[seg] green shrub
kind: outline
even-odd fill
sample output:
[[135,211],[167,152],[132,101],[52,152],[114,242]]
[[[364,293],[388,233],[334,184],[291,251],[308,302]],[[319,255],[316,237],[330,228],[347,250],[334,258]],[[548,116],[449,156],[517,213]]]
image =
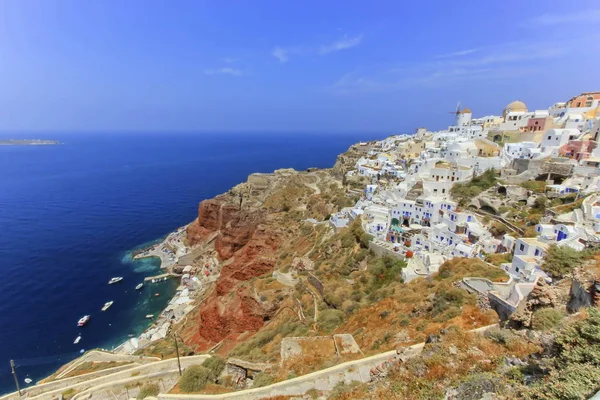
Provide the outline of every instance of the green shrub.
[[563,317],[563,314],[559,311],[555,309],[551,308],[544,308],[535,311],[532,316],[532,328],[536,330],[546,331],[556,327]]
[[561,278],[572,272],[574,268],[578,266],[584,258],[586,254],[582,252],[573,249],[567,246],[558,247],[556,244],[549,247],[549,248],[542,265],[543,270],[554,278]]
[[589,314],[588,318],[571,325],[561,332],[556,341],[559,352],[558,361],[560,365],[575,363],[579,364],[590,363],[600,368],[600,309],[596,308],[587,308]]
[[136,398],[139,400],[141,400],[147,397],[153,396],[157,396],[159,394],[160,390],[159,386],[157,384],[149,383],[150,384],[145,384],[140,390]]
[[193,393],[202,391],[207,383],[210,381],[211,371],[204,367],[200,365],[192,365],[185,369],[179,381],[179,387],[183,393]]
[[399,260],[389,257],[382,257],[375,260],[369,267],[369,271],[372,276],[371,283],[372,289],[377,289],[387,285],[393,281],[402,282],[401,273],[402,269],[407,265],[404,261]]
[[575,400],[582,400],[589,399],[600,387],[600,367],[588,364],[581,365],[570,365],[563,369],[552,371],[544,384],[537,385],[529,390],[525,397],[527,400],[552,400],[556,399]]
[[209,379],[212,381],[216,381],[219,376],[225,367],[226,363],[223,359],[217,356],[213,356],[205,360],[201,365],[206,368],[210,372]]
[[493,341],[499,344],[503,345],[507,345],[511,339],[513,335],[508,330],[500,328],[492,328],[485,332],[484,336]]
[[253,381],[253,387],[260,387],[267,386],[273,383],[273,378],[269,374],[265,372],[262,372],[255,375]]
[[466,380],[457,387],[457,399],[466,400],[480,400],[485,393],[494,393],[500,389],[500,385],[498,377],[492,374],[486,373],[482,373],[468,376]]
[[464,303],[467,297],[467,293],[463,290],[453,287],[447,288],[441,287],[443,288],[438,289],[433,300],[432,315],[436,316],[450,309],[451,307],[460,309]]
[[319,315],[319,327],[323,330],[327,332],[331,332],[336,328],[343,323],[345,316],[344,312],[340,310],[330,309],[322,311]]
[[362,247],[367,248],[369,247],[369,243],[373,238],[373,236],[365,232],[360,235],[360,242]]
[[520,186],[524,188],[532,191],[536,193],[544,193],[546,185],[546,181],[527,181],[520,184]]
[[469,201],[480,194],[482,192],[492,187],[497,181],[497,173],[495,169],[489,169],[480,175],[474,178],[469,182],[455,184],[451,189],[451,193],[454,198],[458,200],[459,204],[464,206]]
[[547,206],[549,201],[548,200],[546,197],[542,196],[538,196],[535,200],[534,202],[533,209],[540,211],[544,211]]
[[364,249],[362,249],[355,255],[354,259],[358,262],[360,262],[364,260],[368,255],[368,250]]
[[528,389],[524,397],[530,400],[566,399],[571,400],[588,399],[600,389],[600,310],[596,308],[587,308],[588,318],[572,323],[560,332],[555,341],[556,354],[552,371],[544,380]]

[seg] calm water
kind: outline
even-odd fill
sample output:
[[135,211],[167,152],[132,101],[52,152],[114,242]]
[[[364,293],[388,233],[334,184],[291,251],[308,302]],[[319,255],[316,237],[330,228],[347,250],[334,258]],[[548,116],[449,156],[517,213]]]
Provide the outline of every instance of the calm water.
[[[137,292],[133,289],[143,278],[157,272],[157,263],[153,261],[131,262],[127,254],[133,248],[158,239],[195,218],[199,201],[216,195],[243,181],[253,172],[269,172],[279,168],[331,167],[337,154],[356,141],[375,138],[382,135],[352,134],[325,135],[273,134],[68,134],[35,135],[64,142],[58,146],[0,146],[0,265],[2,276],[0,283],[0,393],[14,390],[8,359],[15,359],[21,384],[24,378],[40,379],[65,362],[75,357],[81,349],[110,348],[126,340],[129,334],[140,332],[147,327],[146,313],[157,313],[165,306],[177,283],[173,281]],[[91,314],[91,321],[83,328],[77,328],[76,321],[84,314]],[[108,286],[107,281],[114,276],[124,276],[123,283]],[[114,300],[112,308],[103,313],[100,309],[107,300]],[[72,342],[81,332],[83,340],[76,346]],[[159,291],[163,296],[152,296]]]

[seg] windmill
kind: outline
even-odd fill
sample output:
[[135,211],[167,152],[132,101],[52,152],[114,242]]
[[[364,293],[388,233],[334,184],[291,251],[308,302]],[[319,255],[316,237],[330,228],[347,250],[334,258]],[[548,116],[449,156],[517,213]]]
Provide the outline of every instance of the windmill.
[[461,113],[460,106],[460,101],[457,103],[456,110],[452,112],[449,112],[449,114],[454,114],[456,116],[460,114]]

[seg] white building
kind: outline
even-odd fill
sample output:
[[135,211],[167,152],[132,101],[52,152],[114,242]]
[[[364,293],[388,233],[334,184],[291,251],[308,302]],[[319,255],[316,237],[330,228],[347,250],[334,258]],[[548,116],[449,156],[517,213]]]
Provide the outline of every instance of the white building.
[[572,139],[578,138],[582,133],[577,129],[550,129],[544,136],[541,145],[542,148],[555,147],[560,147],[568,143]]

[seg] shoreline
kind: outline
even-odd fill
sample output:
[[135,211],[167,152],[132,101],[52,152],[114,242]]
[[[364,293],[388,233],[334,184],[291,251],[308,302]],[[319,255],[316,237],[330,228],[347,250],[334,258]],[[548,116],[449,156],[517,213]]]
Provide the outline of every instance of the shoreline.
[[[194,300],[203,294],[208,282],[204,274],[200,277],[190,274],[192,266],[184,266],[180,264],[182,257],[190,254],[193,250],[185,245],[183,239],[185,237],[187,224],[168,234],[161,242],[156,243],[132,256],[132,260],[136,261],[146,258],[156,258],[160,260],[160,271],[162,275],[170,274],[173,279],[181,279],[175,293],[166,306],[159,314],[152,317],[152,323],[142,332],[138,335],[130,338],[112,349],[113,354],[132,354],[150,345],[157,340],[164,339],[169,333],[172,324],[180,322],[190,312],[196,307]],[[143,285],[151,285],[155,282],[146,280]],[[181,271],[174,271],[177,266],[181,267]]]

